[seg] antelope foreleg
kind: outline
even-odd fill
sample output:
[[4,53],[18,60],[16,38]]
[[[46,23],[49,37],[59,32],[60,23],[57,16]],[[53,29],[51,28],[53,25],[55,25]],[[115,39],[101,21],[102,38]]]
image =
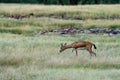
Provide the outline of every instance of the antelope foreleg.
[[77,57],[78,55],[77,48],[76,50],[75,48],[76,54]]
[[75,50],[73,47],[72,52]]

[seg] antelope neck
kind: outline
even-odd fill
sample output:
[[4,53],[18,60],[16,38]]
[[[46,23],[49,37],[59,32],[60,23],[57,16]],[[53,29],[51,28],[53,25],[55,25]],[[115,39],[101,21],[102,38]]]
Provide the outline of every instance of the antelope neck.
[[72,48],[72,46],[70,45],[65,45],[66,50],[68,48]]

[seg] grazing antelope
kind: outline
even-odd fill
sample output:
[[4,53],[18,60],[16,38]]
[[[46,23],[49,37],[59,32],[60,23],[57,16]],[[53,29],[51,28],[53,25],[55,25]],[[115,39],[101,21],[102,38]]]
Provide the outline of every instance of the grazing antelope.
[[66,44],[61,44],[60,52],[61,52],[67,49],[72,48],[74,48],[72,49],[76,51],[76,56],[78,56],[77,48],[78,49],[79,48],[83,48],[87,50],[90,54],[92,56],[93,53],[96,57],[96,53],[92,51],[92,47],[93,45],[96,50],[98,48],[95,46],[96,45],[88,41],[75,41],[77,42],[73,42],[73,43],[68,45],[65,43]]

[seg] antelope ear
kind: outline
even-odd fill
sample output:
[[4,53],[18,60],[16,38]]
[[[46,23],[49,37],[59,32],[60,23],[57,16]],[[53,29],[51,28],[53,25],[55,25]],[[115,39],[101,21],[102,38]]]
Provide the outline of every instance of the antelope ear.
[[66,45],[67,45],[67,43],[63,44]]

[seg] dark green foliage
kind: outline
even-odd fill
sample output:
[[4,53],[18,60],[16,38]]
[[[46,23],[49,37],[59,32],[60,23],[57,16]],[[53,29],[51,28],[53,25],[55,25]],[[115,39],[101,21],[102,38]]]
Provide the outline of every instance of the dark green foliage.
[[38,3],[38,0],[0,0],[1,3]]
[[37,3],[42,4],[52,4],[65,5],[71,5],[84,4],[119,4],[120,2],[120,0],[0,0],[0,3],[35,3],[39,4]]
[[77,5],[79,1],[80,0],[70,0],[70,4],[75,5]]

